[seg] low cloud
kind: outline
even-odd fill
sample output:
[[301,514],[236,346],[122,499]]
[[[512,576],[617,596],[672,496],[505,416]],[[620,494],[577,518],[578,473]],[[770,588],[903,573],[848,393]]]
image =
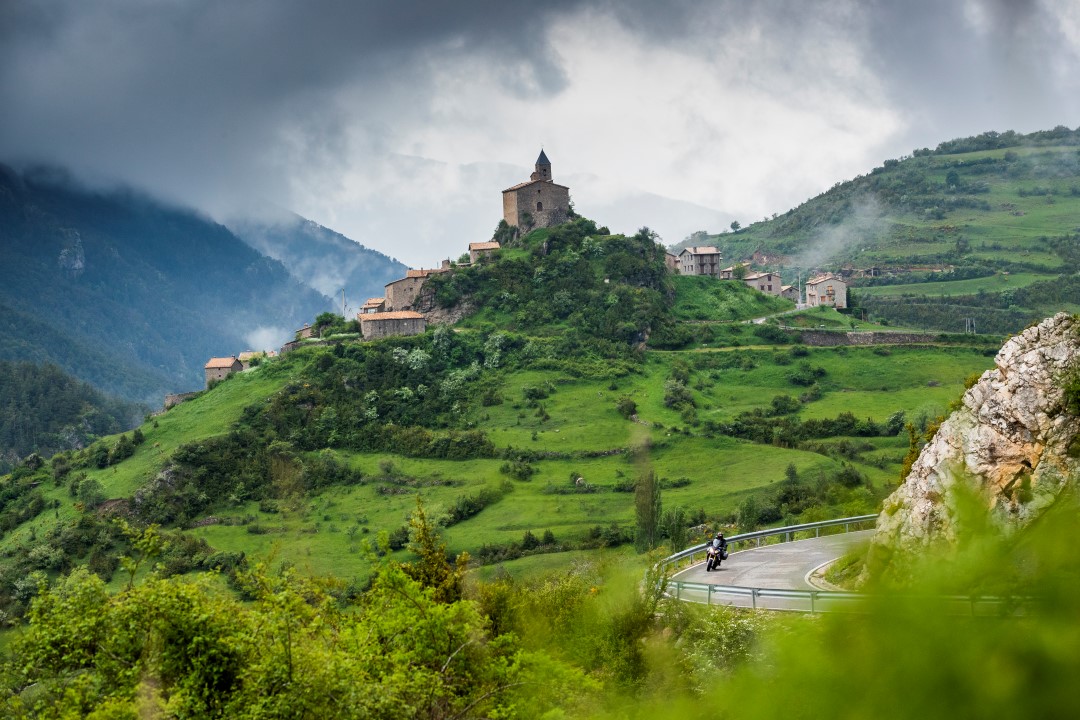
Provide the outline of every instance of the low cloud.
[[838,257],[869,244],[888,231],[888,222],[881,204],[873,194],[865,194],[852,199],[849,212],[840,223],[826,226],[818,231],[802,250],[791,261],[790,265],[810,269],[822,268],[829,265]]
[[248,346],[244,351],[249,350],[255,351],[276,350],[292,338],[295,329],[273,326],[262,326],[254,329],[244,335],[244,339]]

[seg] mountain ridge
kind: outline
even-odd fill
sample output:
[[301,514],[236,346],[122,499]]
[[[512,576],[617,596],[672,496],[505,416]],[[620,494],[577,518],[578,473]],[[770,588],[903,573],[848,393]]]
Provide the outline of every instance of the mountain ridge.
[[[165,392],[202,386],[202,366],[210,356],[241,352],[261,336],[281,340],[307,319],[330,307],[330,300],[294,279],[280,262],[263,256],[223,227],[188,209],[174,207],[132,190],[91,191],[81,187],[60,169],[34,168],[21,172],[5,167],[0,173],[0,261],[10,274],[0,291],[0,303],[52,333],[21,339],[26,355],[56,362],[86,381],[138,401],[156,404]],[[74,347],[97,348],[100,361],[113,362],[112,368],[82,368],[69,357]],[[108,375],[142,377],[138,384],[110,382]],[[20,328],[8,325],[7,336],[20,338]]]

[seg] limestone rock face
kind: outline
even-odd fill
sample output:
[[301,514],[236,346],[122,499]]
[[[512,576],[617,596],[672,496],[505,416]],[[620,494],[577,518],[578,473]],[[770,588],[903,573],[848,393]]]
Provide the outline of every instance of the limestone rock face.
[[997,354],[995,363],[963,397],[962,407],[952,414],[923,449],[904,483],[885,502],[873,543],[878,550],[915,549],[934,543],[955,544],[963,520],[958,507],[962,495],[973,496],[984,505],[992,522],[1008,535],[1027,525],[1052,504],[1064,487],[1080,479],[1080,419],[1068,410],[1062,386],[1069,375],[1080,368],[1080,320],[1062,312],[1010,339]]

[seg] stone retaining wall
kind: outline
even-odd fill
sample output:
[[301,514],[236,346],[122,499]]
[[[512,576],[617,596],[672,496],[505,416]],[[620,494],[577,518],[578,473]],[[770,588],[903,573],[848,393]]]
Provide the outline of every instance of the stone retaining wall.
[[875,332],[845,332],[822,330],[800,330],[801,339],[804,344],[812,346],[872,345],[893,344],[918,344],[939,341],[939,335],[931,333]]

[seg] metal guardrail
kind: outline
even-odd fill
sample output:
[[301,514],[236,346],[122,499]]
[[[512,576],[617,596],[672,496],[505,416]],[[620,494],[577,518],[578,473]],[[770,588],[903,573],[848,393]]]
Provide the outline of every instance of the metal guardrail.
[[[864,602],[873,596],[867,594],[841,591],[774,589],[667,580],[667,593],[681,600],[702,601],[711,605],[715,596],[750,599],[749,608],[758,609],[760,600],[781,600],[783,604],[768,609],[815,613],[824,612],[865,612]],[[998,616],[1003,608],[1022,609],[1030,606],[1034,598],[1006,598],[990,596],[952,596],[897,598],[933,603],[941,609],[956,615]],[[877,519],[878,515],[873,514],[736,534],[727,539],[729,547],[739,544],[752,542],[760,547],[767,538],[782,536],[784,542],[794,541],[796,534],[812,532],[819,538],[823,529],[843,526],[846,533],[853,527],[860,528]],[[687,567],[692,566],[696,555],[703,554],[710,543],[706,541],[664,558],[657,563],[657,568],[665,572],[673,566],[677,567],[686,559]]]

